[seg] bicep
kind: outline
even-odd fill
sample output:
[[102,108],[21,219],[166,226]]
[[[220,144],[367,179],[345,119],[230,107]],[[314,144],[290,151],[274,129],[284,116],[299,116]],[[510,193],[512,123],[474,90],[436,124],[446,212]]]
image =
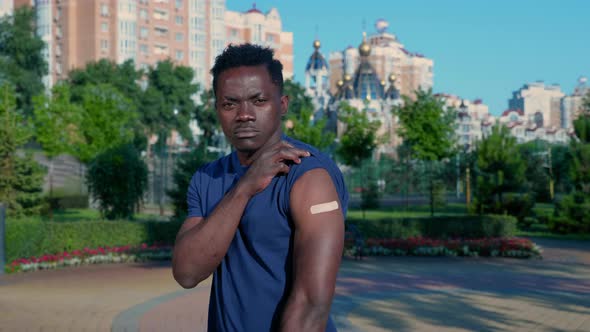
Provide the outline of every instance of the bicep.
[[343,211],[339,197],[331,177],[325,169],[318,168],[308,171],[297,180],[291,192],[290,199],[290,206],[295,226],[294,245],[294,279],[293,290],[296,296],[301,295],[312,302],[323,303],[331,301],[333,294],[339,265],[341,260],[344,240],[344,218]]

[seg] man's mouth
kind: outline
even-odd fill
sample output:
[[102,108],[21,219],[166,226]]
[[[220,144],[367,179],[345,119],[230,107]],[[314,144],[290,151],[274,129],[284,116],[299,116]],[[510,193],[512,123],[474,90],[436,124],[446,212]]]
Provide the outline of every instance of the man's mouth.
[[239,128],[235,130],[234,131],[234,136],[237,138],[250,138],[255,136],[258,134],[258,130],[257,130],[253,128]]

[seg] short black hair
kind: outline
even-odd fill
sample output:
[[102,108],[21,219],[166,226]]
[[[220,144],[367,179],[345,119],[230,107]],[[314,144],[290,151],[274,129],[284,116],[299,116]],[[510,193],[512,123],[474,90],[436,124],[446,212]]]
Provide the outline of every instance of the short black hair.
[[221,54],[216,57],[214,65],[210,72],[213,76],[213,91],[216,96],[217,82],[219,75],[226,70],[243,66],[257,66],[264,65],[267,69],[270,75],[272,82],[278,87],[281,95],[283,91],[283,77],[282,72],[283,66],[280,61],[274,58],[274,51],[270,48],[248,43],[236,45],[230,44]]

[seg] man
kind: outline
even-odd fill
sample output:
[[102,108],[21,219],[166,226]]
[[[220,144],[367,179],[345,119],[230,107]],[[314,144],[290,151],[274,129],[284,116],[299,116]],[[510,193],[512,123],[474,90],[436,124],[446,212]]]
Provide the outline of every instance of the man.
[[236,151],[203,167],[193,175],[187,196],[189,213],[177,236],[173,259],[173,274],[178,283],[186,288],[194,287],[214,273],[209,306],[208,331],[336,331],[329,314],[337,273],[342,254],[344,237],[344,219],[348,198],[341,173],[331,160],[312,147],[283,135],[281,128],[281,118],[287,111],[289,99],[282,94],[283,80],[281,63],[273,58],[273,52],[267,48],[247,44],[238,46],[230,46],[218,57],[212,71],[217,114],[225,135]]

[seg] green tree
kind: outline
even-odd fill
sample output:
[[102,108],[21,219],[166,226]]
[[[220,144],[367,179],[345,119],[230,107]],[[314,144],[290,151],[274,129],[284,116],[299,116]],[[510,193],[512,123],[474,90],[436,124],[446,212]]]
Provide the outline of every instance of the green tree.
[[556,218],[551,219],[550,226],[554,231],[565,233],[575,232],[590,233],[590,107],[586,107],[574,122],[574,129],[577,137],[571,141],[570,146],[571,159],[570,166],[570,174],[574,188],[573,193],[564,197],[562,201],[556,206]]
[[522,186],[524,182],[524,174],[526,166],[519,153],[516,138],[512,136],[509,129],[502,125],[495,125],[492,129],[491,134],[477,143],[476,148],[477,161],[476,162],[476,186],[475,195],[476,200],[475,205],[479,213],[488,212],[500,212],[503,208],[503,195],[508,192],[514,190],[519,190]]
[[141,201],[147,187],[147,168],[137,151],[132,144],[125,144],[120,146],[114,147],[100,154],[90,163],[87,176],[90,192],[99,202],[101,214],[108,219],[117,219],[121,218],[132,219],[134,214],[135,209]]
[[365,201],[373,199],[372,193],[365,189],[365,182],[366,178],[363,171],[363,163],[366,159],[370,158],[378,143],[378,139],[377,132],[381,125],[379,121],[370,121],[366,113],[358,111],[357,109],[344,102],[340,106],[340,115],[339,120],[344,124],[345,129],[341,136],[339,145],[336,152],[340,157],[344,164],[360,169],[359,176],[361,187],[362,209],[364,219],[364,211]]
[[150,68],[148,75],[148,86],[145,92],[141,109],[142,121],[150,134],[157,134],[160,140],[165,141],[172,130],[176,130],[182,137],[190,142],[194,141],[188,124],[194,115],[195,105],[191,97],[197,93],[199,88],[197,84],[193,84],[194,73],[190,67],[180,66],[176,66],[169,60],[158,62],[155,68]]
[[[141,107],[143,92],[138,82],[142,79],[144,73],[140,70],[136,70],[133,60],[128,60],[120,64],[107,59],[98,60],[100,61],[87,63],[84,68],[72,70],[69,74],[68,78],[68,82],[71,87],[71,100],[80,105],[83,101],[83,95],[88,86],[109,85],[115,88],[121,95],[125,97],[132,106],[131,109],[141,112]],[[145,150],[147,147],[147,137],[148,131],[141,121],[135,121],[130,124],[134,132],[134,144],[138,150]]]
[[200,96],[201,101],[199,105],[196,106],[195,111],[195,118],[197,121],[199,127],[202,131],[202,142],[199,143],[207,146],[213,145],[213,138],[216,132],[220,130],[220,125],[217,117],[215,105],[215,97],[212,89],[207,89],[202,92]]
[[215,155],[208,152],[205,145],[199,145],[197,148],[189,152],[181,154],[177,163],[176,163],[173,175],[174,188],[168,191],[167,194],[171,199],[174,207],[174,219],[183,221],[187,214],[188,209],[187,200],[187,191],[192,177],[198,168],[215,159]]
[[41,93],[44,89],[42,78],[48,73],[47,64],[43,56],[42,52],[46,45],[40,37],[36,35],[35,18],[35,11],[26,5],[16,8],[12,16],[0,19],[0,59],[0,69],[3,73],[0,76],[3,76],[14,85],[17,97],[16,108],[24,111],[24,115],[31,115],[33,108],[32,98]]
[[290,136],[316,147],[320,150],[325,150],[333,144],[335,136],[334,133],[328,132],[325,129],[327,121],[326,118],[314,120],[311,109],[302,109],[298,116],[289,114],[285,123],[285,133]]
[[73,147],[83,142],[81,135],[81,127],[83,111],[79,105],[75,104],[70,101],[70,88],[68,84],[61,83],[54,86],[51,97],[42,94],[34,98],[34,120],[36,141],[41,144],[43,151],[49,159],[49,218],[53,220],[53,209],[57,206],[53,196],[54,172],[54,161],[55,157],[63,153],[74,153]]
[[530,193],[536,201],[548,202],[552,200],[550,190],[551,180],[549,155],[551,147],[547,141],[535,140],[518,145],[519,152],[526,166],[525,173],[525,190]]
[[138,82],[142,77],[142,71],[135,69],[135,65],[133,60],[128,60],[120,64],[118,64],[113,61],[106,59],[102,59],[95,62],[90,62],[82,69],[75,69],[70,72],[68,76],[68,80],[72,87],[72,99],[76,102],[81,102],[83,94],[84,88],[88,85],[110,84],[120,93],[128,99],[135,105],[139,104],[142,92]]
[[445,111],[442,99],[433,95],[431,90],[427,91],[419,90],[416,93],[416,101],[404,96],[402,106],[393,107],[393,114],[398,117],[400,126],[399,135],[407,144],[411,151],[412,157],[428,162],[431,168],[429,174],[429,198],[431,215],[434,215],[435,199],[435,194],[440,186],[436,178],[435,170],[436,166],[434,164],[452,156],[455,152],[454,148],[456,144],[454,122],[455,124],[456,115],[454,111],[449,109]]
[[137,116],[132,103],[113,87],[107,84],[100,84],[98,85],[89,85],[85,86],[82,92],[82,97],[81,106],[84,112],[82,117],[80,126],[82,139],[72,146],[73,150],[73,155],[83,162],[88,163],[99,154],[107,150],[127,143],[132,142],[134,136],[133,123]]
[[283,95],[289,96],[289,114],[295,118],[300,119],[301,117],[301,112],[306,110],[313,113],[314,109],[313,101],[310,96],[305,93],[305,88],[300,84],[294,81],[288,79],[284,81],[283,91]]
[[29,140],[32,134],[32,128],[26,124],[23,116],[16,111],[17,102],[13,88],[6,83],[0,85],[0,201],[7,205],[9,215],[13,216],[30,215],[38,213],[42,205],[41,199],[44,169],[34,161],[31,155],[27,154],[23,157],[17,156],[17,149]]

